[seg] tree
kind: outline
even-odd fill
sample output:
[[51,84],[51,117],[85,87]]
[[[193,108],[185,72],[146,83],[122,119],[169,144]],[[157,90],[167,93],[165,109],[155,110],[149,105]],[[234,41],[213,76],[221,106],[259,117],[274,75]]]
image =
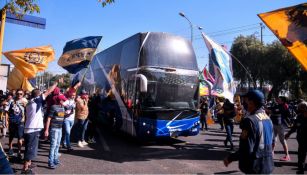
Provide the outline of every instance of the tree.
[[[37,0],[10,0],[4,7],[4,9],[16,15],[19,14],[24,14],[29,13],[31,14],[35,12],[38,13],[40,13],[40,9],[37,3]],[[116,1],[114,0],[98,0],[98,2],[102,4],[103,8],[104,7],[108,4],[114,3]]]
[[240,64],[233,59],[233,70],[235,79],[239,81],[241,86],[246,86],[247,83],[249,88],[251,82],[254,88],[263,88],[263,84],[268,84],[272,86],[272,88],[268,96],[269,100],[273,96],[278,96],[282,90],[289,90],[295,98],[301,98],[304,92],[307,92],[307,79],[306,72],[301,68],[299,64],[292,56],[288,51],[279,41],[275,41],[270,44],[262,45],[260,41],[253,36],[240,36],[235,39],[231,49],[231,53],[243,64],[251,75],[250,79],[248,78],[247,73]]
[[286,87],[288,86],[287,82],[293,80],[298,79],[299,73],[299,65],[297,62],[283,45],[278,41],[274,41],[274,42],[268,45],[267,47],[268,49],[266,53],[265,57],[269,62],[265,66],[266,70],[264,75],[267,80],[268,81],[269,81],[272,86],[271,92],[269,94],[268,98],[271,98],[273,94],[274,97],[278,96],[280,91]]
[[254,88],[258,87],[258,83],[259,81],[261,88],[264,81],[263,73],[264,69],[262,65],[265,61],[264,56],[265,51],[265,47],[261,44],[260,40],[255,37],[256,36],[251,35],[246,37],[242,36],[237,37],[234,42],[230,51],[246,68],[248,72],[240,65],[237,61],[233,60],[234,77],[241,82],[241,85],[247,83],[250,88],[250,84],[252,84]]

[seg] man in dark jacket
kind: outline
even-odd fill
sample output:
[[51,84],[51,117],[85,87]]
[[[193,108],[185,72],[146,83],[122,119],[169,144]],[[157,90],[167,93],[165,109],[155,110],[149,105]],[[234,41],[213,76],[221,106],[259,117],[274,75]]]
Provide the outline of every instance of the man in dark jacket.
[[285,139],[288,139],[292,133],[297,132],[298,149],[298,169],[297,173],[300,174],[304,174],[305,161],[306,157],[307,149],[307,141],[306,137],[307,133],[307,102],[303,102],[298,105],[298,116],[293,126],[289,132],[285,135]]
[[243,172],[247,174],[268,174],[272,173],[274,165],[273,160],[272,154],[273,128],[272,122],[263,109],[264,101],[264,97],[263,93],[257,90],[253,90],[246,93],[247,101],[247,108],[249,115],[244,118],[240,126],[242,130],[240,137],[239,150],[236,152],[231,154],[223,160],[226,167],[233,161],[239,160],[239,169]]

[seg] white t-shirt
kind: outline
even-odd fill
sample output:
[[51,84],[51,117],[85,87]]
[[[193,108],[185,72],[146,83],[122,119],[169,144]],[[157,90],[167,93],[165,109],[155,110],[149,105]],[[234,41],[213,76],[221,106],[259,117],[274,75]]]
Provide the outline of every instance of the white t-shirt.
[[24,133],[31,133],[42,130],[44,127],[43,109],[43,105],[45,98],[43,94],[40,96],[30,100],[26,107],[26,119]]
[[69,99],[65,101],[63,105],[64,105],[65,110],[65,114],[68,114],[68,117],[65,118],[65,120],[71,120],[71,121],[75,119],[75,115],[76,101],[75,103],[74,99]]

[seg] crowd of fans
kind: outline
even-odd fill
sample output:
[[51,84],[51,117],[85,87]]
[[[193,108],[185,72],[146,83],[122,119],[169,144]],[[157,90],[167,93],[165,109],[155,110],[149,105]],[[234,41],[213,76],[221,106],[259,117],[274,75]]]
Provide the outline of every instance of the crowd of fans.
[[[9,92],[4,93],[0,90],[0,122],[1,138],[6,137],[8,130],[9,144],[8,142],[9,147],[7,153],[8,157],[16,156],[19,160],[24,162],[22,173],[25,174],[32,174],[33,165],[31,161],[37,156],[38,147],[40,139],[50,142],[50,147],[48,159],[48,164],[49,168],[54,169],[60,164],[59,155],[59,149],[61,146],[69,152],[73,150],[70,139],[71,139],[71,130],[74,125],[76,128],[77,147],[83,147],[89,144],[87,143],[85,137],[85,131],[87,130],[89,113],[88,104],[89,106],[89,95],[84,89],[77,96],[78,89],[81,83],[79,83],[63,92],[56,86],[64,80],[61,78],[48,89],[42,92],[38,89],[35,89],[31,92],[23,91],[22,89],[7,91]],[[9,165],[5,168],[4,167],[6,159],[2,146],[1,147],[0,161],[2,170],[0,172],[8,174],[13,173]],[[89,128],[89,143],[95,143],[95,128]],[[16,153],[14,153],[13,144],[14,138],[17,138],[17,142],[18,148]],[[23,144],[25,148],[23,156],[21,151]]]
[[[42,92],[38,89],[31,90],[33,92],[23,91],[22,89],[14,90],[4,93],[0,90],[0,136],[4,138],[9,130],[9,138],[7,156],[15,156],[24,163],[22,173],[27,174],[32,174],[33,165],[32,162],[37,155],[39,142],[39,138],[49,140],[50,146],[48,161],[49,168],[54,169],[60,164],[59,155],[59,149],[61,146],[69,152],[74,150],[71,143],[71,131],[74,125],[76,129],[77,146],[82,147],[86,146],[90,143],[95,143],[95,122],[92,122],[97,114],[97,106],[100,102],[94,93],[91,99],[84,89],[77,95],[80,82],[63,92],[56,86],[64,80],[59,78],[58,82],[54,83],[50,88]],[[226,99],[219,97],[210,100],[203,96],[200,101],[200,113],[201,130],[210,130],[207,122],[209,117],[220,124],[220,129],[226,131],[226,137],[224,141],[225,148],[230,146],[230,150],[234,150],[234,146],[232,138],[235,123],[240,124],[241,132],[239,150],[227,157],[224,161],[226,166],[231,162],[235,160],[239,160],[239,166],[242,171],[246,173],[272,173],[274,150],[278,136],[278,138],[283,147],[285,155],[279,159],[282,161],[291,161],[286,141],[293,132],[297,132],[298,148],[298,173],[304,173],[306,153],[307,149],[307,142],[304,138],[307,134],[307,103],[303,100],[287,103],[287,98],[283,96],[279,96],[278,98],[265,102],[263,94],[253,90],[249,95],[236,98],[233,103]],[[257,161],[253,162],[253,168],[248,168],[250,165],[246,161],[251,158],[242,156],[242,147],[250,147],[254,142],[259,146],[254,150]],[[4,164],[7,160],[1,145],[0,157],[1,173],[13,173],[8,163]],[[255,127],[264,132],[259,131],[260,135],[267,135],[263,138],[255,131],[251,134],[251,128]],[[15,154],[13,150],[13,144],[14,138],[17,138],[17,144],[18,148]],[[255,166],[262,166],[261,170],[254,171]],[[86,140],[85,135],[86,129],[88,132],[88,143]],[[23,156],[21,150],[23,145],[25,147]],[[287,134],[285,129],[288,127],[291,128]],[[271,131],[271,134],[265,133],[264,130]],[[246,142],[251,136],[254,140]],[[244,162],[240,164],[241,158],[245,158]],[[265,159],[258,160],[259,158],[264,156]],[[268,138],[270,141],[263,141]]]

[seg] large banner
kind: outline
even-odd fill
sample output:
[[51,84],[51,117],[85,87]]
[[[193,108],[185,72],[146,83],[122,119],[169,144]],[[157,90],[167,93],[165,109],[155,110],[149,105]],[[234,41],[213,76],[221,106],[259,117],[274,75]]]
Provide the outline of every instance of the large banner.
[[50,46],[39,46],[41,47],[29,48],[19,50],[4,52],[3,54],[7,57],[9,61],[13,63],[18,70],[22,73],[24,77],[30,78],[34,78],[35,77],[37,72],[45,70],[48,66],[48,63],[54,60],[54,56],[55,54],[53,48]]
[[63,50],[63,53],[58,62],[58,65],[62,67],[68,71],[70,73],[74,74],[83,69],[87,67],[91,61],[100,41],[102,37],[103,36],[90,36],[83,38],[74,40],[67,42]]
[[230,55],[218,44],[213,41],[213,40],[203,33],[202,34],[205,42],[210,54],[210,58],[213,62],[214,72],[215,77],[214,78],[215,82],[214,82],[212,90],[215,91],[217,96],[222,96],[226,98],[233,103],[233,99],[235,91],[235,87],[234,80],[232,74],[232,59]]
[[303,3],[305,4],[300,4],[295,6],[284,8],[269,12],[260,14],[257,14],[270,29],[279,39],[282,43],[292,54],[303,66],[307,71],[307,3]]

